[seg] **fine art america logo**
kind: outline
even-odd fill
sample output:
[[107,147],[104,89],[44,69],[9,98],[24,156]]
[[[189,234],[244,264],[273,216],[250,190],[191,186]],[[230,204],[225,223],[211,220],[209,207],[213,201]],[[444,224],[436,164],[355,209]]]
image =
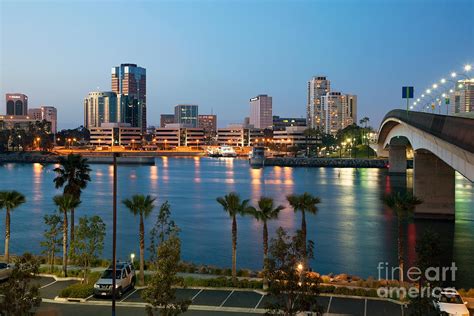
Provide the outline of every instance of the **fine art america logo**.
[[[404,274],[407,278],[403,280],[406,285],[378,287],[377,292],[378,296],[383,298],[396,297],[402,297],[415,298],[419,297],[426,298],[438,298],[443,288],[437,285],[440,285],[447,281],[454,282],[456,279],[456,272],[458,269],[454,261],[451,266],[439,267],[427,267],[424,271],[418,267],[414,266],[408,268]],[[377,267],[378,273],[378,280],[397,280],[396,276],[400,274],[400,267],[390,267],[388,262],[379,262]]]

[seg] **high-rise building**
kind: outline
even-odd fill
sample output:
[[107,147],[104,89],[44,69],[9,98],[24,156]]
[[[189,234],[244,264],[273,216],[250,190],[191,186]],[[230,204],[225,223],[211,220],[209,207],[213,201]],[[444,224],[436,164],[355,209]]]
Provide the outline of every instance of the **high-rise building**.
[[348,94],[344,94],[342,97],[342,106],[343,104],[342,113],[342,128],[344,128],[355,123],[356,125],[357,123],[357,97],[356,95]]
[[198,105],[192,105],[183,104],[179,105],[175,105],[175,123],[182,124],[187,125],[185,126],[197,128],[198,126]]
[[459,113],[474,112],[474,79],[466,80],[460,80],[456,86],[455,90],[451,98],[452,108],[451,113]]
[[6,96],[6,115],[17,116],[26,116],[28,113],[28,98],[25,94],[17,93],[7,93]]
[[321,97],[321,107],[320,120],[317,128],[327,134],[331,134],[335,135],[337,131],[357,122],[357,98],[355,95],[343,94],[339,92],[332,91]]
[[309,82],[308,80],[307,95],[307,124],[308,128],[319,129],[322,121],[322,110],[321,97],[326,95],[326,93],[330,92],[330,82],[326,76],[313,76]]
[[100,127],[102,123],[118,123],[122,122],[121,117],[120,105],[116,93],[112,92],[102,92],[98,91],[96,92],[90,92],[84,100],[84,127],[88,129],[95,127]]
[[140,127],[143,133],[146,131],[147,124],[146,115],[146,69],[138,66],[135,64],[129,64],[127,63],[113,68],[111,73],[112,91],[117,94],[120,107],[121,122],[131,124],[132,127]]
[[167,124],[171,124],[175,123],[175,115],[173,114],[161,114],[160,117],[160,127],[162,128],[166,127]]
[[259,95],[250,99],[250,113],[249,124],[255,128],[264,129],[268,128],[272,128],[273,123],[272,108],[272,97],[267,95]]
[[198,127],[203,129],[206,135],[213,136],[215,136],[217,129],[217,116],[215,115],[198,115]]
[[56,134],[57,130],[57,110],[55,107],[51,106],[42,106],[39,108],[32,108],[28,110],[28,116],[33,119],[39,121],[45,120],[46,121],[51,123],[51,132]]

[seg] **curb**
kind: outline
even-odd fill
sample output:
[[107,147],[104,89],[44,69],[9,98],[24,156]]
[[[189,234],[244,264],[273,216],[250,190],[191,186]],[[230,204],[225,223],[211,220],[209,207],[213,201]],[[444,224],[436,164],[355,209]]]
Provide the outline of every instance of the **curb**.
[[51,274],[38,274],[38,276],[43,277],[50,277],[54,279],[56,281],[83,281],[83,278],[77,277],[59,277],[55,275]]

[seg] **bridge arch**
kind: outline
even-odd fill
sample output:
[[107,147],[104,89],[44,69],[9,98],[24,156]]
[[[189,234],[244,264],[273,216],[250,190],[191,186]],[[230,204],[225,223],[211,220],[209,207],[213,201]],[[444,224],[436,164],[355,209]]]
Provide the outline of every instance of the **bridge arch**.
[[455,202],[455,170],[474,183],[474,120],[466,118],[454,117],[417,112],[408,112],[401,110],[393,110],[386,115],[380,127],[377,145],[377,154],[389,157],[389,171],[395,173],[406,173],[407,148],[411,148],[414,159],[414,181],[413,186],[415,194],[424,200],[423,204],[417,207],[416,214],[422,217],[442,217],[454,218]]

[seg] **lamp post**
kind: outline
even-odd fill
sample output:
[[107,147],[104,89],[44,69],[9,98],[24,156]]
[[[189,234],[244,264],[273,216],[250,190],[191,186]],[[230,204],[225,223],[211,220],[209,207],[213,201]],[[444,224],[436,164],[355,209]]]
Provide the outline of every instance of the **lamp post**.
[[134,262],[135,254],[133,253],[130,254],[131,263],[133,266]]

